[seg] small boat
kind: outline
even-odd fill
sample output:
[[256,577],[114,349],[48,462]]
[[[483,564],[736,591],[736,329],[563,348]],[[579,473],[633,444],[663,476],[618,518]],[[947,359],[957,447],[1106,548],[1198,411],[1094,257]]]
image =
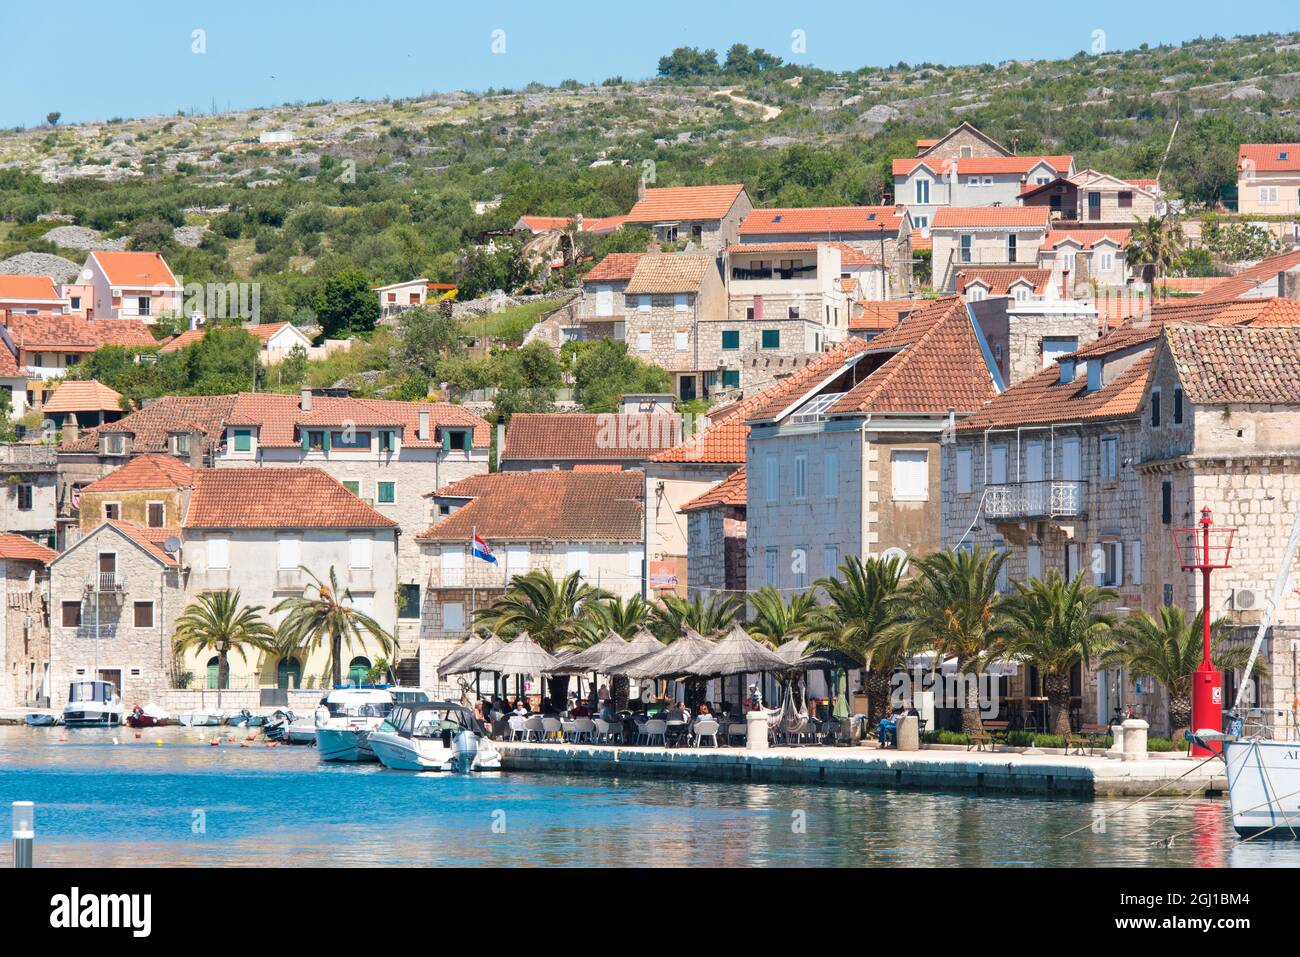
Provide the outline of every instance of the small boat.
[[[1230,811],[1234,830],[1241,837],[1265,836],[1282,839],[1300,838],[1300,801],[1295,797],[1300,791],[1300,742],[1224,736],[1221,740],[1227,775]],[[1212,738],[1211,733],[1198,732],[1198,737]]]
[[137,704],[126,718],[126,723],[133,728],[141,728],[161,726],[170,722],[170,715],[166,710],[150,702],[142,707]]
[[178,724],[187,727],[197,727],[216,726],[221,724],[221,715],[216,713],[200,711],[182,712],[177,716]]
[[279,742],[286,740],[288,730],[295,719],[294,713],[287,709],[279,709],[267,718],[263,729],[263,733],[267,740]]
[[121,700],[112,683],[94,679],[71,682],[69,692],[68,701],[64,708],[63,721],[69,727],[115,727],[121,725],[124,709]]
[[450,702],[430,701],[398,705],[369,737],[370,748],[386,768],[399,770],[468,772],[500,770],[501,756],[472,712],[462,705]]
[[249,709],[245,708],[234,712],[226,716],[223,722],[225,725],[235,727],[244,727],[248,725],[252,715]]
[[46,727],[53,726],[58,722],[58,718],[51,713],[30,713],[24,716],[24,721],[27,726],[32,727]]
[[393,708],[392,694],[387,690],[376,688],[340,688],[329,692],[315,716],[316,739],[320,760],[357,762],[377,760],[367,741],[369,733],[380,724]]

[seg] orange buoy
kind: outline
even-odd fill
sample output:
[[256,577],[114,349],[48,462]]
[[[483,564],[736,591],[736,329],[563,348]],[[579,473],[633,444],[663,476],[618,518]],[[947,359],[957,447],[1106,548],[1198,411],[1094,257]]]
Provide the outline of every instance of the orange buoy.
[[134,738],[137,739],[141,739],[142,737],[142,732],[138,731],[137,730],[134,734]]
[[219,737],[214,735],[214,736],[210,742],[210,746],[216,747],[220,745]]
[[243,741],[245,742],[241,742],[239,746],[242,748],[246,748],[250,746],[248,741]]

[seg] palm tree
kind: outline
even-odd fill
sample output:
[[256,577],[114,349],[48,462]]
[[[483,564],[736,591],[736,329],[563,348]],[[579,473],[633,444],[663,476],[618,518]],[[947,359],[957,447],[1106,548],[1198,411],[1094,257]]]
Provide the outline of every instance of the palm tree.
[[903,566],[897,559],[861,558],[852,554],[840,567],[838,576],[819,579],[815,584],[827,594],[828,604],[820,606],[818,614],[806,633],[814,647],[837,650],[860,662],[866,670],[864,681],[867,693],[869,723],[873,725],[888,713],[890,675],[905,659],[905,642],[882,640],[889,626],[895,620],[897,606],[893,600],[897,594]]
[[[1203,610],[1190,621],[1181,606],[1161,606],[1156,619],[1142,611],[1130,616],[1115,630],[1113,646],[1101,656],[1101,668],[1124,667],[1133,678],[1154,678],[1165,687],[1167,694],[1167,715],[1170,736],[1176,739],[1176,735],[1190,726],[1192,678],[1203,657]],[[1224,630],[1218,623],[1212,626],[1211,660],[1222,671],[1237,670],[1245,665],[1250,650],[1247,646],[1224,647]]]
[[[637,593],[628,599],[612,596],[588,605],[592,644],[613,632],[627,640],[643,627],[648,627],[654,621],[654,608]],[[614,675],[608,691],[617,710],[625,709],[629,695],[630,684],[627,675]]]
[[666,643],[670,643],[682,635],[685,627],[689,626],[700,634],[706,636],[718,634],[727,629],[736,619],[744,603],[737,595],[711,595],[706,599],[698,594],[690,601],[675,595],[664,596],[655,612],[654,623],[650,626],[653,633]]
[[[475,613],[475,620],[505,637],[525,632],[544,649],[552,654],[567,648],[578,648],[590,643],[589,607],[608,597],[604,591],[583,582],[581,573],[574,572],[558,580],[549,570],[540,570],[513,577],[504,593]],[[552,704],[558,710],[563,710],[569,681],[569,675],[547,676]]]
[[363,646],[367,638],[373,639],[384,655],[392,657],[396,651],[396,641],[373,618],[353,606],[351,591],[338,585],[335,567],[330,567],[327,581],[322,580],[304,566],[298,566],[310,578],[305,595],[285,598],[272,609],[272,613],[287,612],[280,625],[277,640],[282,654],[308,654],[324,643],[328,644],[328,665],[334,686],[340,684],[343,645],[354,641]]
[[1070,733],[1069,708],[1071,671],[1076,663],[1091,660],[1093,654],[1104,650],[1104,644],[1116,619],[1115,615],[1097,610],[1101,604],[1118,599],[1116,592],[1086,583],[1082,573],[1069,582],[1055,569],[1044,579],[1035,578],[1027,584],[1016,583],[1016,594],[1006,602],[1008,621],[1007,632],[1000,651],[1001,657],[1032,662],[1041,671],[1048,707],[1048,725],[1052,734],[1066,736]]
[[[914,562],[918,574],[905,588],[895,604],[899,619],[887,628],[881,639],[900,642],[909,650],[928,648],[934,651],[936,668],[947,658],[955,658],[959,677],[975,674],[1005,635],[1005,618],[997,583],[1006,555],[990,549],[939,551]],[[960,703],[963,733],[971,734],[982,730],[976,681],[963,680]]]
[[189,651],[214,652],[218,657],[218,706],[229,679],[229,654],[233,651],[246,661],[246,648],[272,652],[274,646],[274,632],[260,616],[263,606],[240,606],[240,592],[223,591],[200,593],[194,602],[186,607],[178,621],[173,643],[176,654],[181,655]]
[[1174,263],[1183,252],[1183,233],[1180,225],[1173,218],[1153,216],[1134,225],[1127,249],[1127,258],[1130,264],[1151,266],[1153,270],[1153,288],[1158,288],[1160,279],[1170,271]]
[[788,639],[802,637],[816,619],[819,606],[812,591],[793,593],[787,605],[778,589],[769,585],[761,588],[749,597],[755,617],[746,625],[747,633],[776,647]]

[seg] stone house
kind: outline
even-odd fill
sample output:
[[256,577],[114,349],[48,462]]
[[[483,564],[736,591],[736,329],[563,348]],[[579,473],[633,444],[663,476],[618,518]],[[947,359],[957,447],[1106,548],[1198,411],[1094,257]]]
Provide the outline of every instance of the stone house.
[[625,289],[632,278],[638,263],[645,253],[611,253],[606,256],[582,278],[575,313],[581,327],[570,333],[570,338],[610,338],[621,341],[625,339],[626,316],[630,307],[635,308],[635,303],[629,304]]
[[638,200],[624,220],[623,225],[629,228],[650,228],[659,242],[673,244],[688,242],[711,256],[717,256],[725,247],[738,241],[740,226],[754,207],[743,185],[687,186],[646,189],[642,180]]
[[[470,478],[441,487],[431,494],[441,518],[418,536],[424,590],[421,604],[420,685],[452,691],[444,676],[436,674],[436,663],[472,632],[474,613],[503,593],[514,576],[547,569],[558,579],[577,571],[587,583],[624,598],[641,593],[645,574],[644,553],[643,473],[637,471],[570,471],[504,472]],[[472,555],[473,535],[484,539],[496,559],[495,565]]]
[[833,575],[848,555],[925,554],[939,547],[941,504],[939,490],[940,444],[955,422],[977,411],[1001,389],[1001,380],[979,326],[959,297],[939,299],[868,343],[862,342],[796,394],[780,396],[747,415],[747,584],[751,589],[768,584],[788,592],[808,589],[818,576]]
[[57,457],[54,446],[37,443],[0,443],[0,475],[4,481],[0,489],[0,531],[19,533],[28,538],[55,548],[57,540]]
[[1045,183],[1028,183],[1018,199],[1023,206],[1043,206],[1049,210],[1053,221],[1068,225],[1077,224],[1098,228],[1108,225],[1129,225],[1166,214],[1166,198],[1155,180],[1124,180],[1089,168],[1069,176],[1062,176]]
[[138,319],[146,323],[154,323],[160,315],[181,315],[184,290],[160,253],[139,251],[91,251],[82,272],[93,291],[93,319]]
[[50,699],[50,668],[48,566],[58,553],[13,532],[0,532],[0,610],[3,614],[3,671],[0,675],[0,708],[41,706]]
[[106,520],[119,520],[147,529],[179,529],[186,512],[194,483],[195,469],[174,456],[151,453],[136,457],[126,464],[80,490],[80,506],[78,510],[79,534],[68,536],[74,539],[91,532]]
[[687,571],[687,590],[690,595],[708,595],[713,593],[742,594],[746,593],[747,573],[746,483],[745,467],[741,466],[715,487],[682,506],[681,513],[686,516],[688,541],[691,553]]
[[1300,211],[1300,144],[1292,143],[1271,144],[1240,144],[1238,157],[1237,208],[1239,213],[1265,216],[1280,215],[1294,215]]
[[1035,265],[1049,229],[1048,211],[1044,208],[1007,206],[980,208],[950,207],[939,208],[931,223],[932,257],[932,281],[935,289],[955,291],[957,272],[969,268],[1027,265]]
[[[1099,335],[1099,315],[1094,303],[1087,300],[1023,297],[1012,294],[973,296],[969,287],[966,296],[970,311],[979,325],[993,362],[1005,383],[1012,385],[1053,365],[1057,359],[1093,342]],[[1050,279],[1043,279],[1046,288],[1051,289]]]

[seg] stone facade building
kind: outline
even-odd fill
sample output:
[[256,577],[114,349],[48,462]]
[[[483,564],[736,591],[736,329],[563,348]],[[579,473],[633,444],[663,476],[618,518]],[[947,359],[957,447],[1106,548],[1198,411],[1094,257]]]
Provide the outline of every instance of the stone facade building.
[[3,532],[0,536],[0,611],[3,615],[3,671],[0,675],[0,708],[40,706],[51,698],[50,671],[48,566],[58,553],[17,533]]
[[1048,210],[1041,207],[1021,207],[1011,206],[968,208],[951,206],[940,208],[935,214],[930,226],[932,246],[932,284],[937,290],[956,291],[958,273],[963,269],[1037,264],[1039,252],[1050,227]]
[[726,246],[737,242],[741,224],[754,207],[743,185],[689,186],[646,189],[642,180],[641,194],[622,224],[627,228],[643,227],[651,229],[660,243],[673,244],[689,243],[713,257],[718,256]]
[[745,594],[747,581],[746,468],[742,466],[717,485],[680,508],[687,521],[691,556],[688,564],[687,587],[690,595],[707,595],[715,593]]
[[854,206],[848,207],[757,208],[743,221],[740,232],[740,244],[747,245],[798,243],[837,243],[856,251],[864,264],[871,263],[870,276],[862,276],[864,299],[875,301],[910,295],[912,287],[911,218],[905,208],[886,206]]

